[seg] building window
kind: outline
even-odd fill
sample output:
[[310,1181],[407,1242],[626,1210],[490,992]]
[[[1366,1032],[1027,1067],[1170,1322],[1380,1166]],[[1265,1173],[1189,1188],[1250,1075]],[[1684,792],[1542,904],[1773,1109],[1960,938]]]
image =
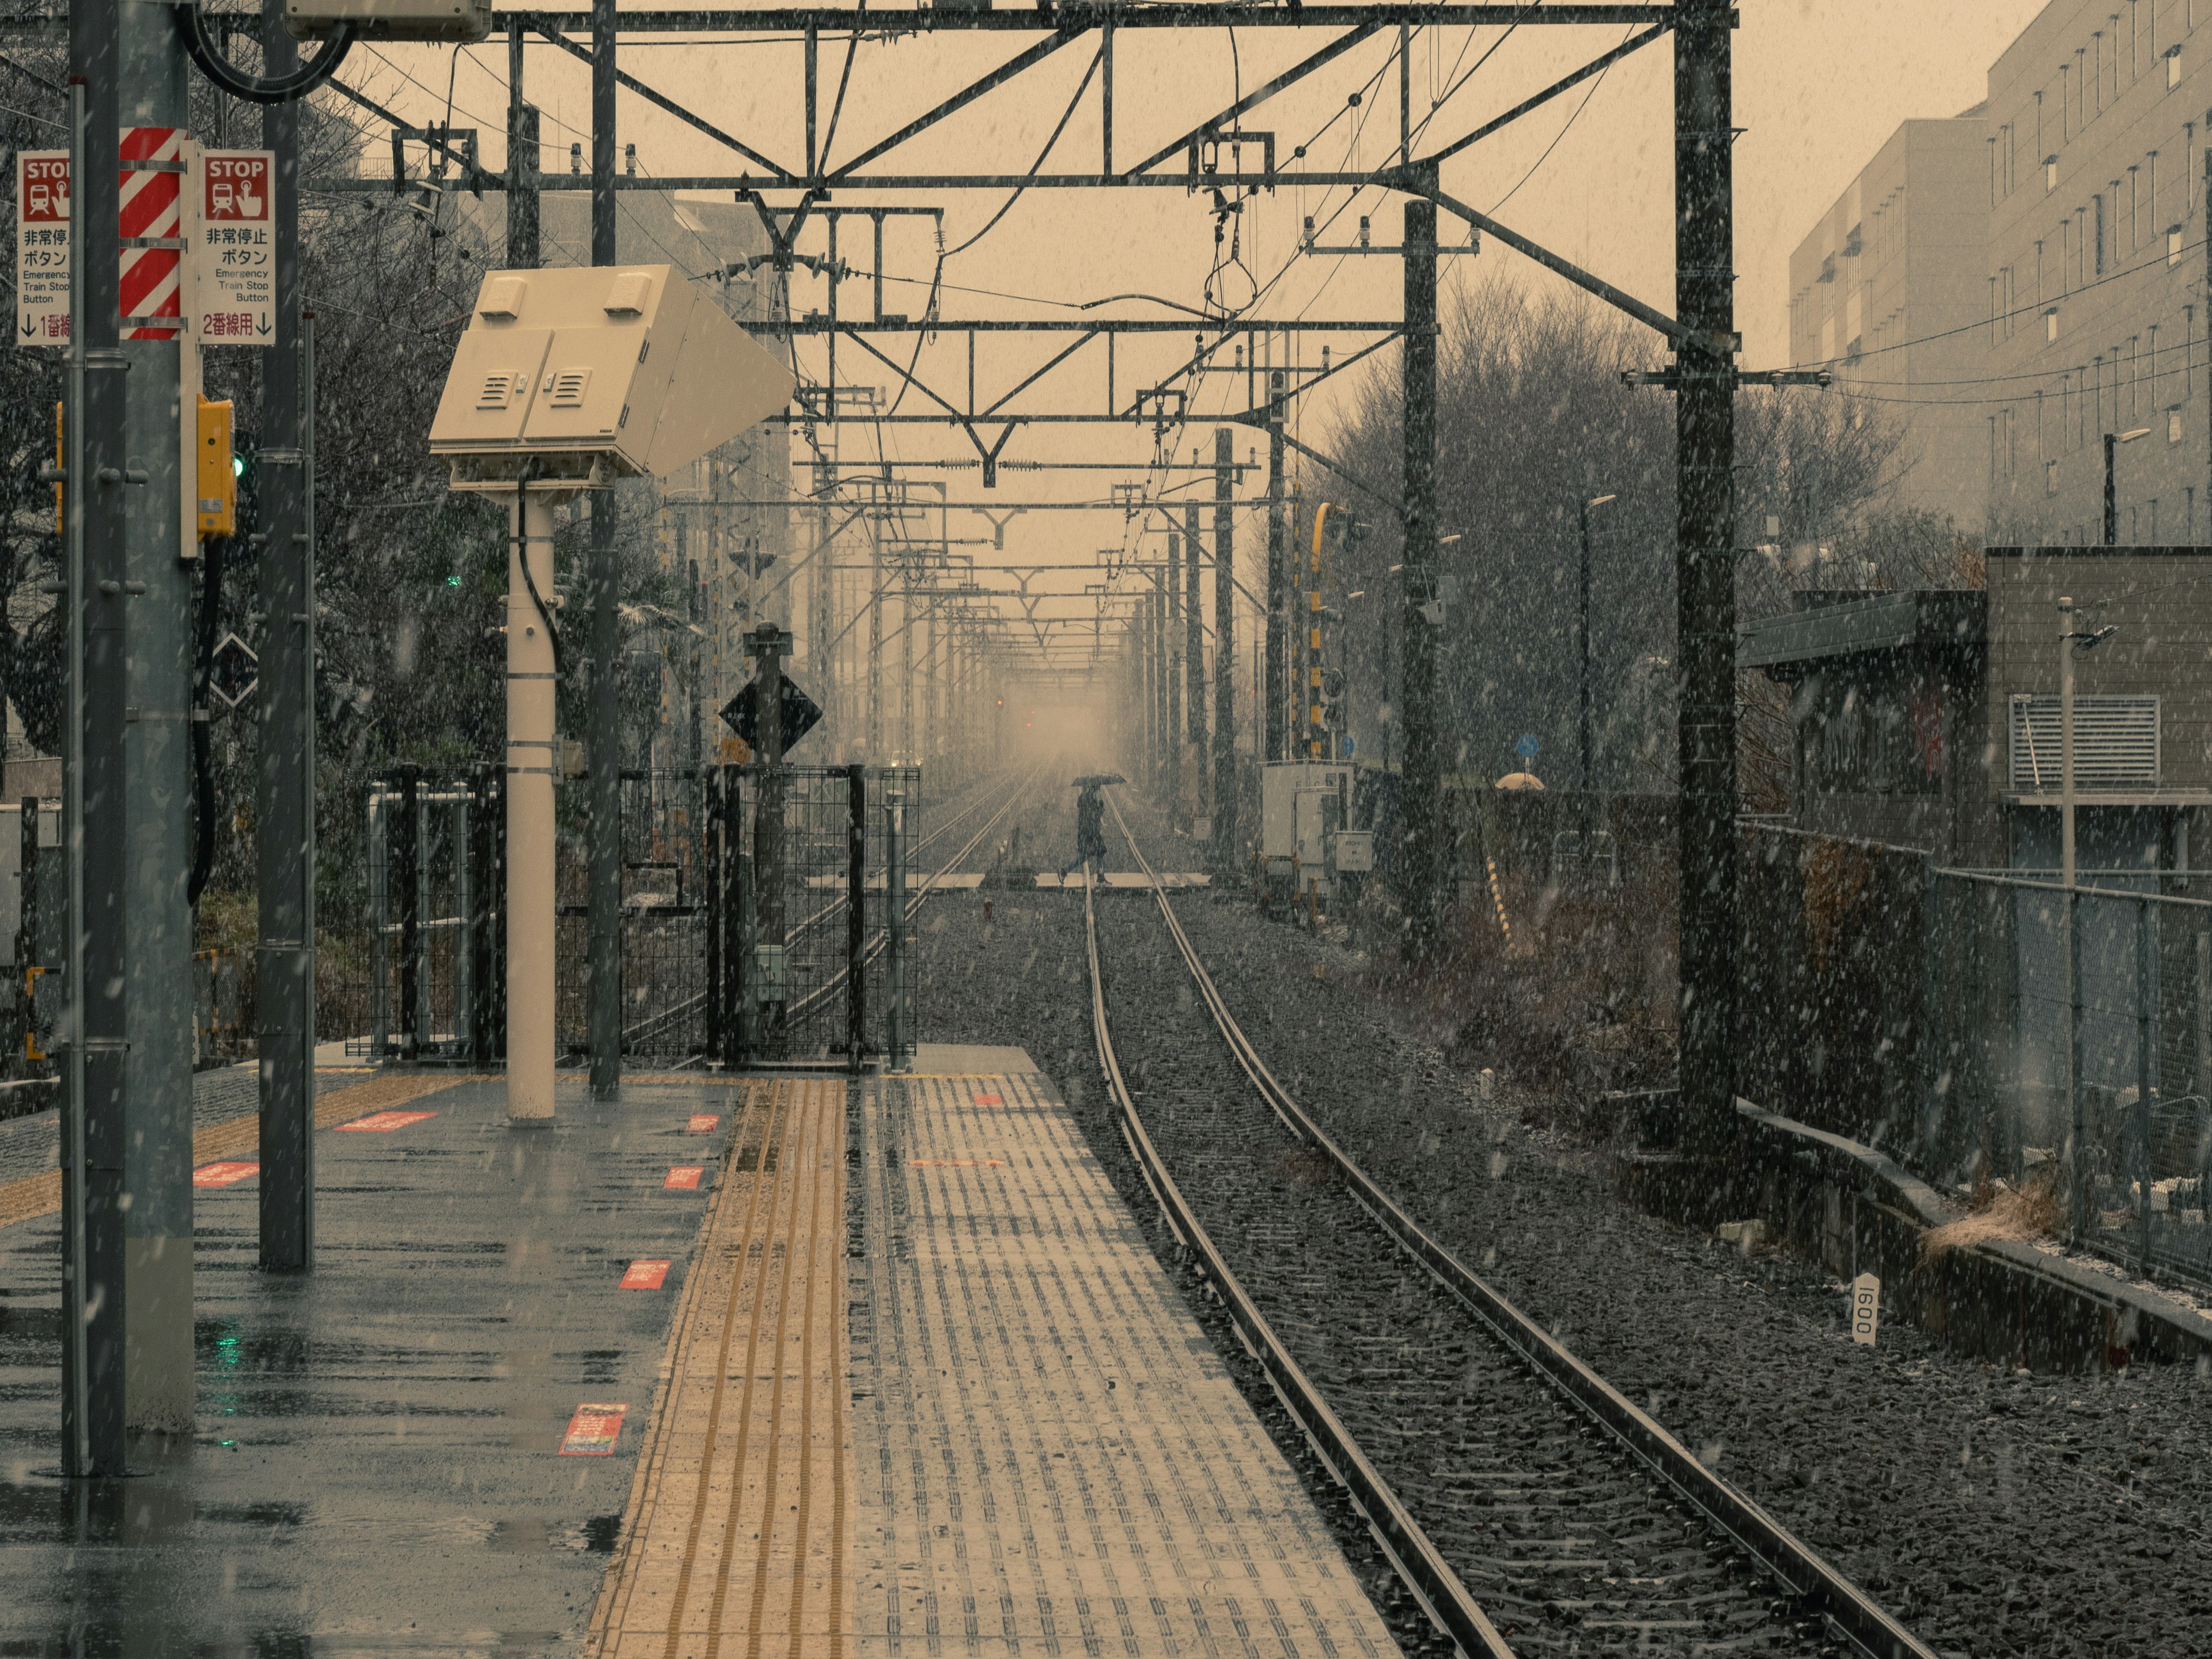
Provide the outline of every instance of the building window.
[[2182,441],[2184,427],[2182,410],[2177,406],[2167,411],[2167,441],[2171,444],[2178,444]]
[[2045,493],[2048,497],[2058,494],[2058,462],[2054,459],[2045,460],[2044,465]]
[[2058,159],[2055,154],[2045,157],[2044,167],[2046,193],[2055,191],[2058,180]]
[[2168,48],[2164,58],[2166,70],[2166,86],[2168,90],[2178,88],[2182,82],[2181,48],[2178,44]]
[[2058,309],[2055,306],[2047,309],[2045,314],[2045,331],[2046,343],[2055,343],[2058,336]]
[[2169,268],[2178,266],[2181,260],[2183,250],[2183,228],[2178,224],[2168,228],[2166,234],[2166,263]]

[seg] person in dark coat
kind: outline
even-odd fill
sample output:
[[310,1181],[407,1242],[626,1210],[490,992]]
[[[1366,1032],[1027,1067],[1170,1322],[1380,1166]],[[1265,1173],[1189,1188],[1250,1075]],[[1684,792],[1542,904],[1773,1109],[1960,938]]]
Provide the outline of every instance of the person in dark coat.
[[1103,862],[1106,849],[1103,831],[1103,802],[1099,786],[1088,784],[1083,787],[1077,805],[1076,855],[1060,872],[1063,880],[1077,865],[1087,865],[1095,860]]

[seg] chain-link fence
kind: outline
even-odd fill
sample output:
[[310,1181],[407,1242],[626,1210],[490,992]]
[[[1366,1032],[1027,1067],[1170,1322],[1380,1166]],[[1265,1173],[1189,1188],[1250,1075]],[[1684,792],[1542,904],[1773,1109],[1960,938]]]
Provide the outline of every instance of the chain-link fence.
[[2167,872],[2081,872],[2071,891],[2051,872],[1936,872],[1928,915],[1927,1081],[1918,1161],[1929,1168],[2051,1184],[2083,1241],[2130,1261],[2212,1275],[2212,1231],[2205,1223],[2212,1177],[2212,902],[2175,890],[2190,878]]

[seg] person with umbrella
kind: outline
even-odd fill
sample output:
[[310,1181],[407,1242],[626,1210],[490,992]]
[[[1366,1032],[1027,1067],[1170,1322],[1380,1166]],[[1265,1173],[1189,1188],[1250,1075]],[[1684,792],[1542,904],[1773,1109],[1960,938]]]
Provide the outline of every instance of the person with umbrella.
[[1059,872],[1062,880],[1079,865],[1085,866],[1088,876],[1092,860],[1103,861],[1106,849],[1103,831],[1104,805],[1101,790],[1103,786],[1124,781],[1119,775],[1090,775],[1073,780],[1073,786],[1081,790],[1077,806],[1076,856]]

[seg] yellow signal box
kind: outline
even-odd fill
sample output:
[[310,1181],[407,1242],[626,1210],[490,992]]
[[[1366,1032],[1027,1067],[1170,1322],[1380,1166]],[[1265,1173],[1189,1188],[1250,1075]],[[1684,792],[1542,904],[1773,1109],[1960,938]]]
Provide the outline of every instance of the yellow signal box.
[[229,400],[212,401],[202,397],[198,408],[197,496],[198,536],[203,539],[231,536],[236,530],[236,480],[233,449],[233,404]]

